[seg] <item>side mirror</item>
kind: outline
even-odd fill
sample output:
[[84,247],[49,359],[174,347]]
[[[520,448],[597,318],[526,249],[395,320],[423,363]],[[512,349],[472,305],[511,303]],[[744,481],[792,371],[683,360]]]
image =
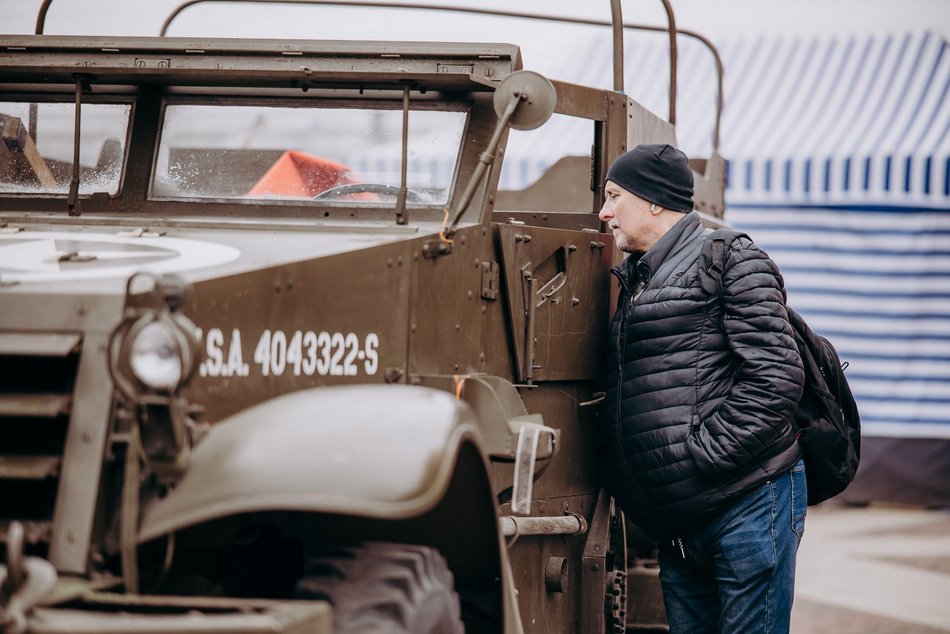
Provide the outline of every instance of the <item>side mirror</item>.
[[[546,122],[554,112],[557,96],[554,86],[547,78],[534,71],[517,71],[504,79],[496,89],[493,102],[495,111],[499,118],[499,126],[506,124],[517,130],[528,130],[538,128]],[[513,111],[509,116],[506,111],[511,103],[515,103]]]
[[442,235],[446,238],[451,238],[459,221],[470,203],[475,191],[494,159],[502,132],[509,126],[519,130],[528,130],[537,128],[547,121],[553,113],[556,105],[557,93],[552,83],[541,74],[531,71],[517,71],[504,79],[495,90],[493,105],[499,119],[488,145],[479,156],[479,162],[463,193],[450,221]]

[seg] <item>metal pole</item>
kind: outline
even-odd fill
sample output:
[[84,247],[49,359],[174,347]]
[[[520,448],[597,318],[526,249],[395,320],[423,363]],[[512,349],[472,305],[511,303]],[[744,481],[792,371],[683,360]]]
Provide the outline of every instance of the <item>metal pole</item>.
[[35,35],[40,35],[44,32],[46,16],[50,6],[53,0],[44,0],[38,12],[35,30]]
[[410,87],[405,85],[403,95],[402,126],[402,139],[400,185],[396,202],[396,220],[397,224],[403,225],[408,223],[408,214],[406,205],[407,191],[408,136],[410,93]]
[[80,160],[81,126],[82,82],[81,78],[77,76],[75,90],[74,127],[73,160],[72,173],[67,200],[68,212],[70,216],[79,216],[78,204],[79,200],[78,196],[80,181]]
[[[28,127],[30,135],[35,143],[37,139],[37,128],[38,108],[36,102],[29,104],[28,117]],[[53,0],[44,0],[37,14],[37,20],[35,28],[35,35],[42,35],[45,27],[45,21],[48,10]]]
[[675,20],[672,7],[669,0],[661,0],[667,13],[668,21],[668,25],[670,56],[670,75],[669,98],[669,114],[668,119],[670,123],[675,125],[676,113],[677,79],[677,60],[676,29]]
[[623,21],[620,0],[611,0],[611,20],[613,43],[613,90],[620,93],[624,93],[624,74],[623,61],[624,63]]
[[499,518],[499,527],[505,537],[532,535],[574,535],[586,533],[588,529],[587,521],[579,515],[566,515],[562,516],[544,516],[526,517],[504,516]]

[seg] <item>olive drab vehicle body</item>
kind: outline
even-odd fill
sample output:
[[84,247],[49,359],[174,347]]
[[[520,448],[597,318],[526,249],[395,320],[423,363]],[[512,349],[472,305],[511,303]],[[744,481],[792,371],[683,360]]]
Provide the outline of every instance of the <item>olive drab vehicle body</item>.
[[[673,127],[620,92],[552,81],[524,69],[519,48],[514,45],[49,36],[4,36],[0,51],[0,530],[6,554],[0,576],[0,630],[37,632],[371,632],[382,623],[398,631],[567,632],[624,631],[625,526],[599,481],[595,438],[601,355],[610,308],[609,268],[617,256],[597,217],[607,164],[639,141],[675,142]],[[498,185],[510,128],[542,134],[550,115],[588,122],[591,154],[559,160],[529,189],[505,192]],[[713,155],[696,178],[699,207],[722,216],[722,159]]]

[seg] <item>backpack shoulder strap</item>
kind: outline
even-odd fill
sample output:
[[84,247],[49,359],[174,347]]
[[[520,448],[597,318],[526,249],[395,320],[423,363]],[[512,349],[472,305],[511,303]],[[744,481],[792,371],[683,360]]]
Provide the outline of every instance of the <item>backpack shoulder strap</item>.
[[731,229],[721,228],[708,232],[704,237],[704,241],[701,252],[701,265],[700,272],[702,284],[705,291],[710,294],[719,294],[721,290],[721,280],[725,265],[725,256],[733,241],[739,237],[748,238],[747,234]]

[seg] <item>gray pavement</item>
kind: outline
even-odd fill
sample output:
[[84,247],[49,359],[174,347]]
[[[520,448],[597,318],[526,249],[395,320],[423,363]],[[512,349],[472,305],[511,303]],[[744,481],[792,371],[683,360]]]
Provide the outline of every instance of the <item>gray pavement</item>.
[[933,634],[950,631],[950,512],[877,506],[853,507],[829,505],[810,508],[806,523],[806,532],[799,552],[795,605],[792,616],[792,634]]

